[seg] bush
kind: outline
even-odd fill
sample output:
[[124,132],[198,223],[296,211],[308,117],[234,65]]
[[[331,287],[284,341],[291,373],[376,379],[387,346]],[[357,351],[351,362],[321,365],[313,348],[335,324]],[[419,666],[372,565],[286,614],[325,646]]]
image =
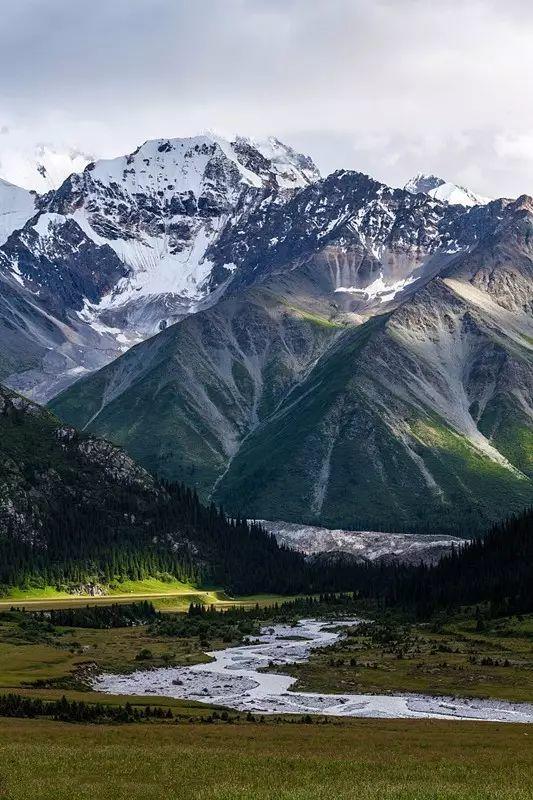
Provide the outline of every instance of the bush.
[[150,660],[153,659],[153,654],[151,650],[147,648],[143,648],[135,657],[135,660],[138,661]]

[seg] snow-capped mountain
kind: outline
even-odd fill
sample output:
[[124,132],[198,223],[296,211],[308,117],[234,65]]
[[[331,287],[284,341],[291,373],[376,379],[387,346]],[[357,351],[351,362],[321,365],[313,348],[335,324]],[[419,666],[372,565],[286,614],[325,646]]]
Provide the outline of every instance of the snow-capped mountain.
[[[73,175],[52,198],[39,222],[40,229],[52,226],[55,230],[66,219],[72,219],[97,246],[110,246],[129,272],[97,306],[86,309],[86,317],[106,311],[106,317],[131,315],[132,326],[141,337],[152,334],[165,325],[196,309],[196,304],[205,299],[214,287],[210,282],[213,265],[206,253],[231,217],[240,218],[243,208],[257,199],[258,192],[268,191],[281,192],[298,189],[319,177],[313,163],[273,139],[260,146],[242,137],[231,143],[213,135],[185,139],[148,141],[131,155],[89,165],[81,175]],[[219,265],[226,280],[230,279],[235,265]],[[162,300],[162,313],[153,309],[156,297]],[[139,298],[150,298],[148,305],[139,311]]]
[[218,261],[231,261],[239,265],[232,286],[233,291],[284,270],[288,262],[320,257],[332,292],[336,294],[335,300],[350,310],[360,310],[367,307],[368,302],[390,300],[409,282],[419,276],[419,270],[436,250],[444,255],[454,253],[462,246],[456,237],[464,237],[452,224],[465,212],[424,195],[413,195],[403,190],[393,189],[361,173],[349,171],[339,171],[296,193],[283,204],[264,201],[251,209],[245,218],[245,227],[238,221],[230,221],[212,249],[210,254]]
[[[283,282],[294,268],[308,263],[307,289],[320,305],[325,299],[351,322],[381,313],[442,269],[457,252],[475,242],[485,224],[473,206],[469,215],[463,206],[444,203],[426,194],[391,188],[358,172],[340,171],[322,180],[312,161],[273,138],[261,143],[240,137],[231,142],[212,134],[193,138],[148,141],[128,156],[91,163],[80,173],[71,175],[58,190],[39,197],[37,213],[0,248],[0,277],[7,285],[0,307],[15,293],[4,310],[5,336],[13,342],[13,354],[2,371],[10,386],[45,401],[71,382],[188,315],[209,307],[226,295],[237,296],[248,287],[277,278]],[[15,359],[17,337],[24,339],[22,370]],[[39,318],[39,334],[35,333],[35,317]]]
[[[526,197],[466,209],[387,187],[357,173],[338,173],[299,191],[282,204],[255,208],[241,225],[227,228],[209,255],[224,264],[230,255],[237,267],[225,297],[215,305],[174,324],[52,400],[52,409],[72,424],[116,441],[156,473],[188,482],[235,513],[266,519],[282,515],[289,521],[362,530],[403,530],[422,533],[436,525],[450,532],[477,530],[533,501],[532,425],[533,411],[533,256],[531,242],[533,201]],[[386,285],[392,275],[410,274],[413,282],[390,298],[367,296],[379,279]]]
[[[82,173],[71,175],[56,192],[49,192],[39,199],[39,213],[0,251],[0,278],[29,292],[31,302],[60,322],[61,356],[52,370],[33,365],[19,378],[13,377],[11,384],[41,400],[105,360],[110,360],[137,343],[184,316],[216,301],[232,278],[236,266],[232,262],[214,264],[207,253],[229,221],[239,220],[248,208],[270,195],[272,203],[284,202],[288,196],[320,177],[312,161],[272,138],[260,144],[238,137],[233,143],[212,134],[186,139],[148,141],[130,155],[89,164]],[[49,348],[47,337],[42,346]]]
[[483,205],[490,202],[489,198],[484,197],[471,191],[471,190],[453,183],[431,174],[419,173],[408,181],[405,186],[405,190],[413,194],[421,193],[426,194],[435,199],[444,202],[454,205],[461,205],[467,207],[478,205]]
[[429,175],[406,188],[396,190],[355,171],[337,171],[323,180],[310,160],[273,139],[265,143],[211,136],[147,142],[129,156],[92,163],[40,199],[0,248],[0,380],[39,400],[54,398],[53,406],[67,421],[120,442],[154,472],[191,483],[235,512],[275,519],[281,501],[286,519],[364,530],[425,530],[446,511],[452,534],[455,520],[488,521],[533,501],[531,428],[533,414],[531,198],[465,205],[435,196],[446,184]]
[[0,246],[4,244],[12,232],[23,227],[28,220],[36,214],[36,194],[14,185],[0,178]]

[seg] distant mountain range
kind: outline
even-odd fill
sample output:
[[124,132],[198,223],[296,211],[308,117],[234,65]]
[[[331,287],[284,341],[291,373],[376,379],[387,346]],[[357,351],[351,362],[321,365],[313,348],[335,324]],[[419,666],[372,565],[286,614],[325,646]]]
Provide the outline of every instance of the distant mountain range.
[[533,501],[533,201],[529,197],[489,200],[434,176],[419,175],[397,190],[360,173],[342,170],[322,179],[312,161],[274,139],[262,143],[207,136],[145,143],[128,157],[93,163],[45,196],[24,196],[19,217],[13,214],[0,253],[0,380],[38,400],[50,400],[53,410],[68,422],[118,442],[151,471],[196,486],[204,499],[212,497],[236,514],[355,529],[472,532]]

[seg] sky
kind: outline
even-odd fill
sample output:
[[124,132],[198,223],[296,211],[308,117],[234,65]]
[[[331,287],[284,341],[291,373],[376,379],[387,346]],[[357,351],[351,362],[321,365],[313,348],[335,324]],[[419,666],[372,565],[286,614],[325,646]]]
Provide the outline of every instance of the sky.
[[[533,193],[533,2],[524,0],[74,0],[3,0],[0,21],[0,176],[30,188],[53,188],[71,171],[81,169],[88,160],[125,154],[147,139],[186,136],[211,130],[230,137],[236,133],[258,138],[272,134],[313,157],[324,175],[338,168],[361,170],[392,185],[402,185],[417,172],[432,172],[491,197]],[[44,178],[36,172],[35,164],[44,162],[49,170]]]

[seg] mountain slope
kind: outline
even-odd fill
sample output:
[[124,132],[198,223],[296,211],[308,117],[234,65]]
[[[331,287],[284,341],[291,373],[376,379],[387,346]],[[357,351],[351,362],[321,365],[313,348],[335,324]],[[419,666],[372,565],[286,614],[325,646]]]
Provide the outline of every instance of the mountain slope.
[[[283,519],[382,530],[477,530],[501,515],[501,509],[518,510],[533,499],[533,440],[531,419],[514,395],[519,390],[531,410],[533,367],[531,345],[519,346],[488,318],[476,313],[438,280],[387,318],[378,318],[355,330],[347,330],[271,418],[245,441],[218,486],[215,496],[231,509],[268,520],[283,508]],[[486,438],[480,429],[488,415],[495,421]]]
[[160,483],[114,445],[64,425],[48,411],[0,386],[0,586],[65,585],[74,589],[88,582],[106,583],[126,578],[137,579],[164,574],[190,581],[209,580],[237,591],[291,591],[305,588],[310,577],[302,557],[276,545],[274,539],[257,527],[242,522],[232,523],[214,508],[204,508],[190,491],[181,486]]
[[[294,190],[319,177],[313,163],[273,139],[268,145],[269,158],[265,157],[260,146],[241,138],[232,143],[211,135],[185,139],[148,141],[128,156],[89,165],[82,174],[71,176],[47,204],[46,211],[75,221],[95,244],[107,244],[128,268],[128,275],[115,285],[104,306],[110,318],[120,307],[122,315],[128,315],[127,306],[139,297],[169,295],[176,304],[175,316],[181,316],[210,291],[208,284],[213,265],[207,256],[208,247],[217,237],[240,200],[245,204],[254,200],[258,191]],[[134,313],[137,329],[144,333],[155,333],[163,320],[144,319]],[[231,275],[233,267],[230,263],[226,268],[226,278]]]
[[[325,525],[388,530],[478,529],[533,500],[533,369],[531,200],[499,201],[467,210],[445,211],[434,201],[391,191],[387,199],[398,204],[395,226],[383,190],[368,179],[344,173],[298,192],[279,212],[286,224],[271,216],[257,240],[258,226],[250,223],[242,276],[257,274],[255,288],[246,289],[243,276],[239,295],[180,323],[59,396],[51,405],[64,418],[119,441],[152,469],[191,481],[207,496],[210,492],[232,512],[264,518],[276,517]],[[336,291],[340,278],[334,266],[351,270],[350,281],[374,281],[393,265],[406,266],[415,281],[388,300]],[[374,250],[353,223],[355,201],[362,192],[366,210],[371,192],[381,192],[364,230],[372,230]],[[262,243],[273,223],[284,233],[268,258],[262,258]],[[437,225],[430,226],[426,214],[437,213]],[[383,214],[388,226],[370,224]]]
[[204,496],[220,476],[246,436],[269,415],[303,377],[343,327],[328,318],[292,306],[265,289],[252,290],[242,297],[224,301],[208,311],[194,315],[135,348],[93,376],[80,382],[52,402],[52,407],[62,416],[77,425],[122,443],[151,470],[168,477],[177,478],[197,487]]
[[[236,267],[233,263],[213,262],[207,253],[230,219],[238,220],[248,207],[269,196],[271,204],[281,203],[291,194],[320,176],[311,161],[273,138],[261,144],[240,138],[231,143],[213,136],[147,142],[128,156],[89,164],[83,172],[71,176],[57,189],[39,198],[37,215],[13,234],[0,250],[0,279],[17,294],[17,312],[14,320],[12,307],[0,308],[0,319],[9,330],[14,351],[32,349],[33,358],[29,370],[26,358],[11,361],[0,373],[2,380],[36,399],[47,399],[81,375],[98,367],[187,314],[216,302],[231,280]],[[43,341],[39,330],[33,338],[32,316],[48,316],[50,328],[60,328],[59,342]]]

